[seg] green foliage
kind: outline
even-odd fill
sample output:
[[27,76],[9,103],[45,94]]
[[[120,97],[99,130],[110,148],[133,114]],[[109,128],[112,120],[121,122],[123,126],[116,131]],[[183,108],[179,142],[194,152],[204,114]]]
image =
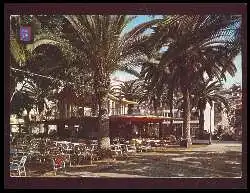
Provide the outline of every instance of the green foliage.
[[[206,72],[210,80],[216,79],[220,81],[226,78],[226,72],[233,76],[237,70],[232,60],[240,51],[241,16],[217,15],[211,15],[179,15],[165,16],[161,19],[154,19],[149,22],[139,25],[127,33],[123,33],[124,28],[134,17],[122,15],[76,15],[20,16],[11,18],[11,34],[12,38],[10,43],[11,61],[11,67],[17,67],[27,71],[38,73],[50,77],[58,78],[63,81],[43,79],[28,75],[21,75],[16,72],[11,72],[11,92],[15,94],[15,85],[24,80],[28,81],[29,86],[20,91],[23,95],[17,95],[14,101],[28,101],[21,105],[13,101],[13,113],[26,108],[30,109],[28,103],[37,105],[41,111],[46,97],[52,98],[60,86],[64,87],[73,82],[74,88],[78,91],[77,96],[86,95],[86,89],[89,96],[95,95],[95,101],[101,110],[105,99],[110,87],[110,74],[117,70],[123,70],[138,76],[138,74],[133,68],[137,66],[143,66],[139,77],[142,84],[135,85],[132,81],[131,85],[124,85],[123,95],[130,100],[138,97],[157,108],[162,103],[168,103],[168,106],[173,106],[173,95],[180,89],[185,97],[185,107],[189,107],[190,99],[198,98],[199,106],[203,109],[205,102],[218,101],[225,102],[221,96],[213,94],[213,90],[217,89],[217,83],[208,84],[200,82]],[[34,42],[29,45],[23,45],[18,39],[18,30],[21,24],[30,24],[34,33]],[[151,34],[143,33],[148,29],[154,30]],[[188,93],[194,94],[196,97],[190,97]],[[186,113],[190,113],[188,108]]]
[[223,105],[227,108],[225,109],[229,109],[229,105],[227,99],[222,95],[218,93],[222,90],[222,84],[218,81],[212,81],[212,82],[209,80],[200,80],[195,87],[193,92],[195,96],[196,102],[196,106],[200,109],[204,111],[207,103],[209,103],[211,107],[212,105],[213,107],[213,102],[217,103],[217,105]]
[[12,113],[21,116],[24,110],[30,111],[32,109],[34,102],[34,100],[26,93],[24,93],[18,92],[14,97],[12,101],[11,110]]

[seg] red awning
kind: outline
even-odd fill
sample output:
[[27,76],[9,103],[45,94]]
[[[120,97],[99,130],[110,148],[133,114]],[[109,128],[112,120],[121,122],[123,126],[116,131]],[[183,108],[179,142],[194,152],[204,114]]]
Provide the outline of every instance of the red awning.
[[123,121],[140,122],[145,122],[143,123],[150,122],[157,123],[169,120],[183,120],[179,118],[173,118],[158,116],[132,116],[126,115],[122,116],[118,115],[120,116],[113,115],[115,116],[110,116],[110,120],[113,121]]

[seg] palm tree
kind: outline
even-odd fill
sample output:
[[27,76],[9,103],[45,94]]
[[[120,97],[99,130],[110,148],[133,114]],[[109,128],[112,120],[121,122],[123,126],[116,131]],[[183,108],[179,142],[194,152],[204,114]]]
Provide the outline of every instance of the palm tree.
[[[29,52],[25,49],[25,45],[21,43],[18,37],[19,34],[18,31],[22,21],[23,17],[17,16],[12,16],[10,19],[10,66],[13,67],[22,67],[27,61],[30,56]],[[11,92],[10,102],[11,102],[14,96],[18,91],[17,87],[16,89],[17,83],[23,82],[25,77],[24,78],[23,74],[12,72],[10,74],[10,94]],[[22,83],[25,84],[25,83],[26,82]],[[20,91],[22,88],[21,86],[21,88]]]
[[[20,41],[19,37],[19,29],[22,24],[27,24],[27,21],[33,28],[35,32],[38,28],[33,20],[32,16],[12,16],[10,19],[10,37],[11,35],[10,42],[10,64],[11,68],[17,68],[23,70],[27,67],[28,62],[35,56],[31,54],[26,48],[25,44]],[[11,112],[19,114],[19,111],[27,110],[27,117],[25,117],[25,121],[29,121],[29,113],[33,107],[33,105],[35,102],[32,96],[29,95],[25,90],[28,85],[29,85],[31,78],[19,71],[14,71],[11,69],[10,77],[11,93],[10,101],[11,105]],[[19,83],[21,86],[18,90],[18,85]]]
[[92,70],[94,83],[93,86],[97,101],[98,107],[98,122],[99,144],[100,149],[104,150],[108,150],[110,148],[109,129],[109,124],[105,120],[104,100],[107,96],[110,85],[110,76],[112,72],[116,70],[120,67],[124,66],[124,60],[129,60],[125,62],[131,63],[133,59],[139,58],[134,54],[138,54],[138,52],[131,52],[130,48],[134,40],[131,38],[133,34],[126,34],[121,37],[121,33],[126,25],[132,19],[125,16],[102,16],[98,15],[94,16],[70,16],[66,16],[66,17],[73,27],[78,33],[82,40],[83,45],[84,55],[88,60]]
[[144,82],[143,86],[144,92],[144,94],[141,99],[141,102],[144,101],[148,102],[148,104],[153,106],[154,111],[155,115],[158,115],[158,109],[160,106],[162,102],[162,98],[164,90],[166,85],[166,81],[168,77],[167,73],[165,73],[161,66],[159,64],[159,55],[160,54],[156,53],[155,54],[151,54],[151,59],[142,64],[141,74],[140,77]]
[[22,116],[23,111],[26,110],[27,112],[27,120],[29,120],[29,116],[28,116],[30,111],[33,107],[34,102],[33,98],[30,97],[27,93],[21,92],[17,92],[14,96],[12,100],[11,111],[13,113],[19,116]]
[[236,54],[239,53],[239,48],[238,43],[239,39],[237,35],[240,27],[241,18],[237,16],[213,15],[200,15],[188,16],[184,15],[182,16],[173,16],[165,17],[165,23],[163,22],[159,23],[159,27],[158,31],[161,31],[162,35],[158,39],[166,39],[165,42],[168,42],[168,48],[162,55],[159,65],[163,65],[165,69],[172,65],[177,67],[178,71],[178,81],[180,84],[180,88],[183,94],[184,104],[184,119],[185,141],[186,146],[189,147],[191,143],[190,130],[190,96],[192,88],[193,88],[198,80],[202,78],[205,71],[210,78],[225,79],[225,72],[229,72],[232,76],[235,72],[236,68],[232,61]]
[[[61,48],[64,53],[70,55],[70,59],[74,61],[73,65],[77,67],[80,73],[88,69],[93,79],[93,88],[96,98],[96,102],[98,105],[98,116],[99,145],[100,149],[110,149],[109,131],[108,124],[105,124],[104,117],[104,102],[107,96],[110,85],[110,76],[112,72],[119,69],[128,71],[133,64],[137,64],[142,62],[145,58],[140,57],[141,55],[139,51],[142,47],[136,46],[138,42],[142,42],[143,36],[140,36],[145,29],[145,24],[139,26],[127,33],[122,33],[124,27],[134,18],[121,15],[65,15],[61,27],[57,27],[58,32],[48,32],[47,35],[45,33],[36,38],[32,49],[46,43],[55,45]],[[79,61],[76,64],[75,61]]]
[[[10,101],[11,103],[13,98],[16,93],[21,92],[27,87],[31,79],[38,81],[46,88],[48,84],[51,85],[51,81],[44,79],[41,82],[41,77],[37,78],[28,74],[33,72],[36,73],[41,73],[45,75],[52,74],[57,71],[56,75],[59,74],[58,67],[56,69],[55,64],[58,64],[58,57],[56,60],[52,52],[50,55],[45,55],[45,51],[51,51],[47,47],[43,47],[42,52],[36,50],[32,53],[28,48],[30,45],[32,48],[33,44],[32,43],[26,44],[20,41],[19,34],[19,29],[21,25],[25,24],[29,24],[32,28],[33,35],[35,36],[41,32],[41,26],[39,20],[35,16],[31,15],[20,15],[18,16],[12,16],[10,20],[10,36],[11,34],[10,43],[10,64],[11,70],[10,74],[11,94]],[[18,90],[18,85],[19,83],[21,86]],[[50,60],[54,57],[54,61]],[[63,69],[62,67],[59,69]]]
[[[211,81],[208,79],[209,80],[204,80],[199,82],[196,87],[194,93],[197,103],[196,102],[197,107],[199,110],[199,129],[200,133],[203,132],[204,128],[204,112],[207,103],[209,104],[211,109],[212,109],[214,103],[221,104],[219,105],[223,105],[228,109],[229,109],[229,105],[227,99],[222,95],[218,93],[222,90],[222,86],[221,82],[217,81]],[[211,132],[209,142],[211,145]]]
[[[160,30],[156,27],[153,28],[153,35],[148,37],[148,39],[144,43],[144,47],[146,47],[146,53],[149,59],[150,60],[142,65],[141,76],[145,81],[147,83],[146,90],[151,91],[146,93],[146,96],[151,96],[151,100],[155,105],[155,110],[161,102],[164,107],[168,106],[170,110],[170,117],[173,117],[174,95],[178,88],[178,68],[176,68],[176,65],[170,65],[166,68],[159,64],[162,53],[161,48],[165,48],[167,42],[165,42],[164,38],[157,44],[152,45],[152,41],[154,41],[155,37],[159,37]],[[173,119],[171,119],[170,124],[170,128],[173,128]],[[152,93],[152,96],[149,94]]]
[[[119,85],[115,85],[111,87],[111,94],[112,94],[117,97],[121,99],[124,98],[131,101],[139,101],[141,97],[142,89],[141,83],[142,85],[142,83],[140,79],[134,79],[136,80],[126,81],[124,82]],[[128,114],[132,114],[133,113],[133,109],[134,105],[132,104],[128,104]]]
[[[16,90],[12,92],[11,101],[15,94],[19,92],[24,94],[33,99],[32,104],[36,105],[41,118],[42,114],[41,114],[44,109],[44,105],[46,105],[45,98],[54,100],[56,90],[57,92],[61,86],[65,87],[65,83],[72,82],[78,85],[78,90],[88,87],[89,83],[91,77],[86,69],[80,73],[78,69],[72,65],[72,61],[71,57],[65,57],[69,53],[70,47],[62,46],[63,49],[58,49],[58,44],[63,42],[56,42],[60,38],[53,40],[51,36],[51,40],[43,39],[47,35],[55,35],[62,22],[62,17],[57,17],[53,18],[41,16],[20,16],[11,18],[11,35],[12,35],[10,48],[11,54],[11,86]],[[32,27],[32,29],[35,40],[32,44],[24,44],[18,40],[18,28],[29,18],[29,23]],[[17,83],[22,83],[21,90],[16,88]],[[40,74],[41,76],[32,75],[32,73]],[[75,66],[78,61],[74,61]],[[56,29],[54,24],[57,24]],[[65,42],[62,43],[66,44],[68,46]]]

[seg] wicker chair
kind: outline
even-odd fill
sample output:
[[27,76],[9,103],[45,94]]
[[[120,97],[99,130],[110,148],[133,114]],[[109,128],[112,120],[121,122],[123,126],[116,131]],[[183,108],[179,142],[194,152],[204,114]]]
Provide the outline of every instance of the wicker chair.
[[26,176],[26,172],[25,165],[27,158],[27,156],[23,156],[20,161],[13,160],[15,161],[10,162],[10,172],[17,172],[19,177],[20,176],[23,174]]

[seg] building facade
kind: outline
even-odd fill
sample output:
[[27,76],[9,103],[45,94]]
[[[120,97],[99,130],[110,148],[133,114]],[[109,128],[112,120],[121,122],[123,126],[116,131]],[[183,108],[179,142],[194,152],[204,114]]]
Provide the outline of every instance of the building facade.
[[220,93],[222,95],[227,99],[229,107],[229,109],[226,109],[225,107],[221,110],[216,109],[215,116],[215,126],[217,130],[219,129],[223,131],[224,133],[227,132],[232,134],[237,139],[241,139],[242,135],[242,90],[240,86],[241,85],[233,85],[233,86],[227,89],[223,89]]

